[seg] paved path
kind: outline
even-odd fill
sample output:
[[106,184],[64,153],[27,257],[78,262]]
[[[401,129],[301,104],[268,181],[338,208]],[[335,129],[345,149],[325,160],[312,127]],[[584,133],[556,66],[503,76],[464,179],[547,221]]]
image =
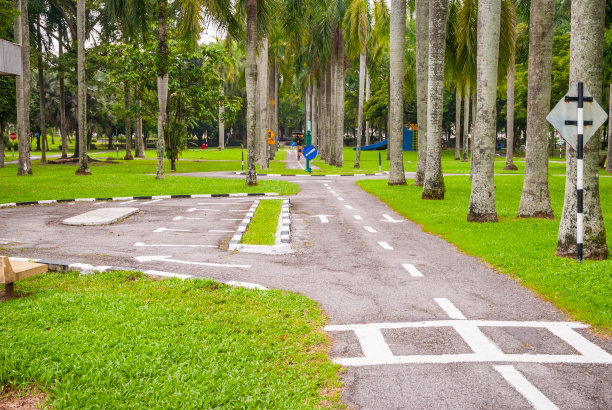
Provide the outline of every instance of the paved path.
[[[57,224],[64,218],[99,207],[118,204],[73,203],[5,209],[0,210],[0,240],[13,256],[41,257],[102,265],[112,265],[183,273],[225,280],[235,280],[299,292],[319,302],[331,318],[327,329],[334,342],[330,356],[345,365],[343,401],[354,408],[612,408],[612,340],[600,340],[568,319],[551,304],[544,302],[513,280],[495,272],[472,257],[464,255],[442,239],[425,233],[355,186],[353,177],[315,177],[299,179],[287,178],[300,184],[301,193],[291,198],[293,255],[275,256],[230,253],[218,247],[231,236],[254,199],[250,198],[226,198],[134,201],[124,205],[141,208],[141,212],[116,225],[100,227],[70,227]],[[138,263],[137,256],[164,257]]]

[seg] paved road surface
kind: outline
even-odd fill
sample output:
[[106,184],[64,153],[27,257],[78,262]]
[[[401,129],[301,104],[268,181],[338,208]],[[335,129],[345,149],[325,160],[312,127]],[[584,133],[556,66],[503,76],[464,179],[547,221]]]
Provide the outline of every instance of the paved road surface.
[[[253,198],[229,198],[126,201],[125,206],[140,208],[140,213],[116,225],[97,227],[61,226],[61,220],[99,207],[122,206],[117,203],[80,203],[0,209],[0,242],[12,255],[175,272],[219,279],[257,283],[267,287],[297,291],[319,302],[332,319],[327,329],[335,341],[330,355],[345,366],[343,399],[350,407],[361,408],[591,408],[612,408],[612,340],[599,339],[576,323],[572,323],[551,304],[544,302],[510,278],[496,273],[474,258],[464,255],[440,238],[427,234],[354,185],[354,177],[287,177],[299,183],[301,192],[291,199],[293,255],[276,256],[230,253],[222,249],[251,205]],[[161,260],[137,261],[141,256],[159,256]]]

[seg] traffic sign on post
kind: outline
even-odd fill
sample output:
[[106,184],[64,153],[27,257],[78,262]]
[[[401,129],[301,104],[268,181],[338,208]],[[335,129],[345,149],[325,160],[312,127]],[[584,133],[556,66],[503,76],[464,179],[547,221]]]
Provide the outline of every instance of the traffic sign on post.
[[584,172],[583,155],[583,149],[588,141],[605,121],[607,117],[606,113],[587,90],[582,82],[576,82],[570,86],[568,93],[564,96],[546,118],[555,127],[570,146],[576,150],[577,154],[576,168],[577,178],[576,184],[577,198],[577,261],[582,264],[583,254],[584,220],[583,207],[583,176]]
[[318,152],[317,151],[316,147],[315,147],[311,145],[307,145],[303,150],[303,155],[307,160],[311,160],[315,158],[316,158]]

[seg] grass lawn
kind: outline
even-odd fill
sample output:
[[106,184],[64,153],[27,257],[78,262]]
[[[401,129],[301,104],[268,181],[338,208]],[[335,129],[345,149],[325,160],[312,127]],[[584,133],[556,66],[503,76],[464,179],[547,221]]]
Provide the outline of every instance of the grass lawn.
[[[410,185],[389,187],[385,180],[358,181],[358,185],[368,192],[378,197],[407,218],[423,225],[424,230],[439,235],[467,253],[481,258],[498,268],[502,272],[510,274],[575,318],[589,323],[597,327],[605,333],[612,334],[612,259],[601,261],[586,261],[580,266],[576,261],[555,256],[559,220],[562,210],[565,178],[550,176],[551,201],[556,216],[555,220],[529,219],[516,219],[516,215],[522,188],[523,178],[519,176],[495,176],[498,223],[467,223],[466,218],[471,186],[468,176],[445,177],[446,192],[444,201],[421,201],[422,188]],[[612,229],[612,178],[601,178],[600,183],[603,215],[608,230]],[[608,235],[608,246],[612,250],[612,235]]]
[[[243,179],[200,178],[176,176],[167,173],[164,180],[154,179],[155,161],[141,161],[120,161],[116,163],[93,162],[89,165],[93,175],[85,177],[73,175],[77,167],[73,164],[65,165],[41,165],[33,164],[33,175],[22,177],[16,175],[17,169],[13,163],[0,170],[0,203],[52,199],[69,199],[73,198],[135,196],[183,194],[201,194],[251,192],[259,193],[268,192],[275,192],[281,195],[295,194],[298,190],[297,184],[281,181],[259,181],[259,185],[254,187],[246,187]],[[202,163],[184,161],[177,165],[179,172],[202,172]]]
[[260,200],[259,204],[241,240],[241,244],[268,245],[270,246],[275,244],[277,227],[283,201],[279,199],[268,199],[264,200]]
[[47,405],[63,408],[207,408],[220,407],[243,408],[311,408],[319,406],[339,407],[339,367],[329,362],[325,353],[330,343],[322,331],[326,318],[316,303],[302,296],[283,291],[261,291],[231,288],[208,280],[154,280],[135,272],[111,272],[86,276],[75,273],[52,273],[17,282],[16,288],[23,296],[0,304],[0,393],[5,387],[20,391],[34,383],[49,394]]

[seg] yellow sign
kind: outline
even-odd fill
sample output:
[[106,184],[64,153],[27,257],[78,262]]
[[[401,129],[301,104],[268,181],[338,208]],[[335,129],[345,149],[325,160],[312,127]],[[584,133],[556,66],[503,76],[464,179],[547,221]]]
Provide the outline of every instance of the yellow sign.
[[275,144],[274,133],[270,130],[268,130],[268,143],[269,145],[273,145]]

